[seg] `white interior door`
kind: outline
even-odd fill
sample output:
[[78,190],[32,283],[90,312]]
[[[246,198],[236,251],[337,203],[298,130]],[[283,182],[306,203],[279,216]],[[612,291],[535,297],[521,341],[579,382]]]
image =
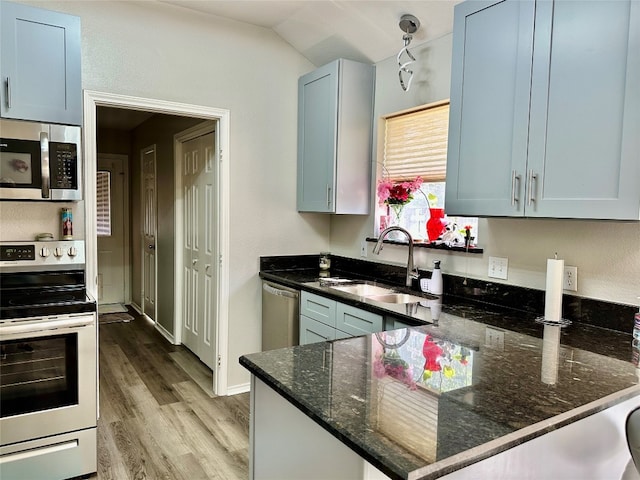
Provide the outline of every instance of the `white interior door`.
[[218,266],[214,260],[217,237],[217,215],[215,205],[216,172],[215,137],[213,131],[182,143],[182,174],[184,197],[184,246],[183,259],[184,271],[183,294],[183,344],[198,356],[202,362],[215,371],[215,326],[217,311],[216,289],[214,285],[215,271]]
[[125,210],[126,156],[104,155],[98,155],[97,195],[97,241],[98,263],[98,301],[100,305],[117,303],[124,304],[127,297],[126,286],[125,237]]
[[156,254],[157,210],[156,175],[156,152],[155,145],[141,150],[142,172],[142,197],[143,201],[142,220],[142,249],[143,267],[142,271],[143,313],[155,321],[156,303],[156,273],[157,269]]

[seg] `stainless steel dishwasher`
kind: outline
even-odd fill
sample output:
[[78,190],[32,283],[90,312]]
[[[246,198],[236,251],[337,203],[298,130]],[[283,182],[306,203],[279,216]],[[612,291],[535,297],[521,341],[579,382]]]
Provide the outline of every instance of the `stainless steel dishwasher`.
[[263,281],[262,294],[262,350],[264,351],[298,345],[299,341],[299,291],[274,283]]

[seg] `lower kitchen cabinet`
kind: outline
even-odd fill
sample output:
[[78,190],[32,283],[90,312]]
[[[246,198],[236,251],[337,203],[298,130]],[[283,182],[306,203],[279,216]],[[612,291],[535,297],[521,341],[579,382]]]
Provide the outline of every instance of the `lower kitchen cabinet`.
[[302,345],[331,340],[335,340],[335,328],[308,317],[301,315],[300,318],[300,335],[299,344]]
[[385,331],[398,329],[407,328],[414,326],[403,322],[396,318],[388,316],[384,318],[384,329]]
[[348,305],[317,295],[303,291],[300,298],[300,345],[318,342],[345,338],[373,333],[384,330],[383,316]]
[[383,331],[383,319],[382,315],[366,311],[341,303],[337,303],[336,316],[336,329],[346,332],[353,336],[356,336]]

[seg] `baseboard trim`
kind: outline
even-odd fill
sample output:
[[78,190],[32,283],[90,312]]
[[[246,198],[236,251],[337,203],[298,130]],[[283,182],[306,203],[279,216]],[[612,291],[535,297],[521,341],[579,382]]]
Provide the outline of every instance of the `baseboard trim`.
[[159,323],[155,323],[155,327],[157,331],[158,331],[173,345],[177,345],[175,341],[175,340],[174,336],[161,325]]
[[249,392],[250,390],[250,382],[246,382],[248,383],[232,386],[227,388],[226,396],[230,396]]
[[140,306],[139,306],[135,303],[134,302],[131,302],[126,304],[126,305],[132,307],[138,314],[142,314],[142,310]]

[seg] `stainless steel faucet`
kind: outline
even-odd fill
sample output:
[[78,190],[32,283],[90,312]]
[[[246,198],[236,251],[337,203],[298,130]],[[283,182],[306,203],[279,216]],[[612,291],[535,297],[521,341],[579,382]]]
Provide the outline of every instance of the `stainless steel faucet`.
[[373,254],[379,255],[383,247],[383,240],[387,234],[393,231],[399,231],[405,234],[408,240],[408,258],[407,265],[406,286],[411,287],[412,285],[412,279],[418,278],[418,274],[417,269],[414,268],[413,252],[414,244],[411,234],[404,228],[397,226],[390,226],[381,232],[377,242],[373,249]]

